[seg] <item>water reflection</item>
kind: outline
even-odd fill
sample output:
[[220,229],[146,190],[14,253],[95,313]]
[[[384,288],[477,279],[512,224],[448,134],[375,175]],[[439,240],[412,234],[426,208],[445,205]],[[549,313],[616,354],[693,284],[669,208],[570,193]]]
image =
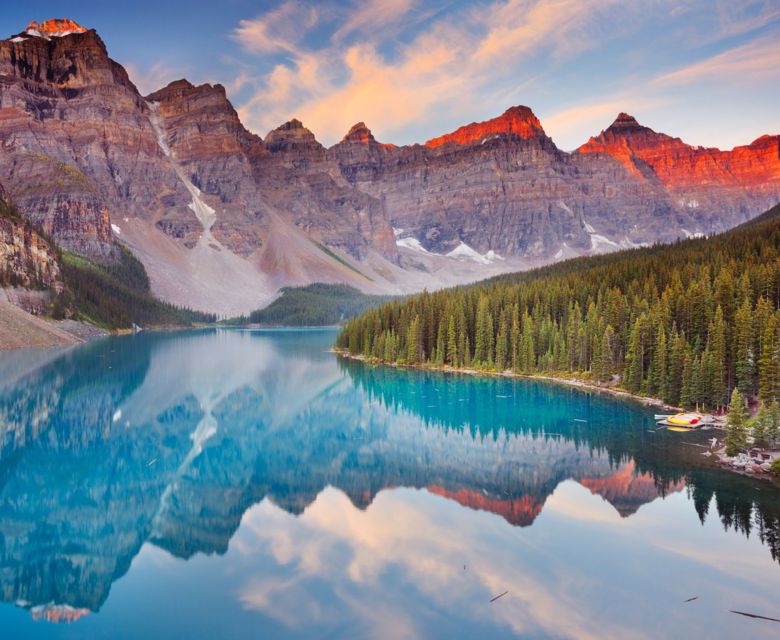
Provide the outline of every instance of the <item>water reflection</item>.
[[[303,630],[313,623],[344,631],[352,625],[388,629],[387,636],[422,635],[454,601],[462,613],[452,617],[452,633],[462,636],[495,624],[508,633],[606,636],[603,620],[596,626],[572,588],[563,589],[543,571],[560,571],[561,557],[544,559],[549,550],[535,535],[571,536],[570,550],[598,555],[629,543],[621,537],[604,546],[590,542],[590,527],[607,527],[600,535],[615,536],[617,523],[639,521],[639,508],[667,495],[666,509],[695,510],[702,524],[719,518],[724,528],[759,538],[777,559],[780,506],[776,489],[715,470],[697,447],[683,445],[671,434],[653,432],[652,416],[637,405],[546,384],[389,370],[336,359],[326,351],[333,334],[207,331],[114,338],[75,349],[9,356],[0,366],[0,598],[44,619],[86,622],[85,613],[105,607],[112,584],[151,551],[138,554],[146,543],[195,565],[197,554],[237,554],[244,564],[259,556],[274,560],[231,587],[245,611],[260,611],[287,629]],[[702,543],[691,546],[690,529],[681,537],[669,515],[665,516],[664,553],[706,564]],[[516,596],[495,622],[485,621],[465,603],[509,586]],[[364,604],[354,586],[382,582],[385,600]],[[519,527],[527,527],[532,566],[516,559]],[[529,525],[543,519],[569,523],[551,530]],[[632,629],[615,620],[610,632],[628,638]],[[575,584],[584,578],[573,572],[565,578]],[[587,497],[601,496],[603,509]]]

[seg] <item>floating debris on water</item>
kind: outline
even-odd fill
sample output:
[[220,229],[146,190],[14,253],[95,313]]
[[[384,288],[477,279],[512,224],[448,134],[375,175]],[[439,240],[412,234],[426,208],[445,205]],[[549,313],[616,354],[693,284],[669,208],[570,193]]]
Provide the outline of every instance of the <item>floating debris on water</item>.
[[780,622],[780,619],[754,614],[733,610],[729,610],[733,613],[744,616],[756,619],[768,620],[769,621]]

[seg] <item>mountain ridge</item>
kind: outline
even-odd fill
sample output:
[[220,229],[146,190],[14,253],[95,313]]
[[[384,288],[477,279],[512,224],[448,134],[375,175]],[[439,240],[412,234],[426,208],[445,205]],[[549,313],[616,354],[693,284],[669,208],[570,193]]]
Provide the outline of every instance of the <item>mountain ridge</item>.
[[571,153],[558,149],[529,107],[511,107],[496,118],[464,126],[419,144],[400,146],[377,142],[366,123],[358,123],[337,143],[327,148],[295,117],[266,134],[264,139],[245,128],[221,84],[194,85],[183,78],[143,97],[93,29],[68,33],[70,22],[51,24],[52,38],[34,29],[0,42],[0,133],[6,141],[0,154],[0,178],[24,214],[65,248],[102,261],[117,260],[115,240],[127,245],[146,266],[155,293],[170,302],[231,315],[244,313],[269,303],[283,286],[302,286],[315,281],[347,284],[371,294],[398,294],[469,282],[566,258],[721,231],[741,223],[780,200],[780,136],[765,136],[729,152],[697,148],[643,126],[627,115]]

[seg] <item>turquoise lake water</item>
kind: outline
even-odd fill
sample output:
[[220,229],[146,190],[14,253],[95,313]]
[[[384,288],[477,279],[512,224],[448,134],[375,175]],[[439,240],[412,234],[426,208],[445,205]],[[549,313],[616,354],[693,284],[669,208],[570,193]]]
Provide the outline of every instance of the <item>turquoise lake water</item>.
[[780,637],[780,623],[742,617],[731,609],[780,619],[780,488],[719,470],[704,454],[711,434],[655,431],[652,407],[550,383],[395,370],[342,360],[328,351],[335,332],[205,330],[112,337],[72,349],[1,353],[0,363],[0,638],[615,638]]

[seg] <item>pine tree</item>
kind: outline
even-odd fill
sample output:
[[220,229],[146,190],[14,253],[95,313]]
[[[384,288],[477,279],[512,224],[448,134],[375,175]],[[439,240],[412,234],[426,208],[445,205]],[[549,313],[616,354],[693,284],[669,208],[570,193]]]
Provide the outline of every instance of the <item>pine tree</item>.
[[735,314],[734,329],[734,344],[733,348],[734,358],[734,366],[736,385],[743,396],[751,396],[753,389],[753,377],[754,369],[752,308],[749,299],[745,298]]
[[666,334],[662,325],[658,331],[654,348],[651,369],[652,373],[650,389],[649,390],[651,394],[664,398],[668,395],[667,368],[667,347]]
[[447,361],[451,366],[455,367],[459,366],[458,351],[456,327],[455,319],[454,315],[450,315],[449,317],[447,333]]
[[420,322],[420,316],[416,314],[408,329],[406,345],[407,346],[406,359],[407,364],[416,364],[422,359],[420,341],[421,341]]
[[511,367],[515,371],[517,371],[519,367],[519,356],[521,335],[520,332],[519,307],[517,303],[514,303],[512,309],[512,322],[510,338],[510,346],[512,357]]
[[680,404],[684,407],[689,407],[693,405],[694,401],[693,359],[690,351],[685,354],[682,376],[682,382],[679,400]]
[[780,351],[777,338],[778,330],[776,313],[767,320],[762,340],[759,364],[759,397],[765,404],[778,397],[778,379],[780,375]]
[[736,455],[747,446],[748,412],[742,395],[736,386],[732,393],[729,409],[725,441],[725,446],[726,454],[732,457]]
[[726,351],[726,328],[722,306],[718,305],[716,309],[714,318],[710,326],[709,333],[709,345],[712,359],[711,363],[713,374],[711,381],[711,390],[713,402],[715,406],[721,406],[725,404],[727,400],[727,383],[726,374],[727,370]]
[[769,405],[767,410],[768,416],[767,428],[766,433],[766,437],[770,446],[776,446],[780,440],[780,404],[774,399]]
[[493,320],[490,311],[490,299],[486,296],[481,296],[477,310],[475,344],[473,357],[475,364],[481,365],[485,365],[492,359],[493,335]]
[[641,390],[644,380],[644,345],[643,326],[644,316],[640,316],[634,323],[632,327],[629,339],[628,351],[626,357],[626,366],[625,383],[626,389],[635,394]]
[[762,447],[766,447],[768,444],[768,434],[771,428],[771,416],[768,409],[765,405],[762,405],[751,423],[751,434],[753,438],[755,446]]
[[508,363],[509,347],[509,338],[508,319],[506,318],[506,314],[502,314],[502,318],[499,324],[498,334],[496,338],[496,346],[495,367],[497,371],[504,371],[506,368]]
[[597,355],[594,364],[594,375],[598,381],[602,382],[611,379],[613,366],[613,352],[615,336],[614,331],[611,325],[607,325],[599,343]]

